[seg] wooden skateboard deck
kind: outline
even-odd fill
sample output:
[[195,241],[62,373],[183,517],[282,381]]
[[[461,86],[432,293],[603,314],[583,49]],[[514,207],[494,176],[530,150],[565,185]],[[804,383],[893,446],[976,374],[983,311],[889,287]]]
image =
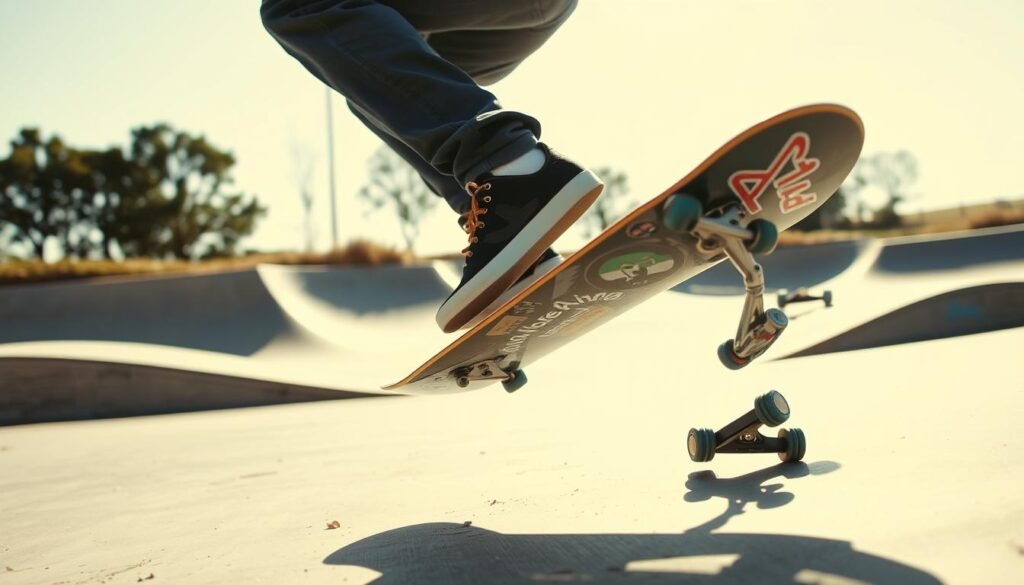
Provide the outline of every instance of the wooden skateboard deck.
[[667,203],[673,195],[684,193],[699,201],[704,216],[739,217],[731,222],[742,227],[757,219],[768,221],[780,232],[814,211],[839,188],[859,157],[864,137],[863,124],[854,111],[838,105],[821,104],[795,108],[757,124],[730,140],[682,179],[614,224],[554,269],[483,320],[399,382],[384,387],[406,394],[429,394],[479,389],[504,380],[508,383],[524,367],[658,293],[675,286],[727,258],[723,252],[710,257],[697,248],[701,241],[689,232],[667,227]]

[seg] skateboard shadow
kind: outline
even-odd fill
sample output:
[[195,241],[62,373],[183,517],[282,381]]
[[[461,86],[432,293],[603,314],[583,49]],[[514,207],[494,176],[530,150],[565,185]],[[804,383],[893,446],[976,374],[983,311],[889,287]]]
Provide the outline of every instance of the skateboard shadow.
[[889,559],[855,550],[848,541],[812,537],[771,534],[733,534],[714,532],[751,502],[764,509],[786,505],[796,497],[778,483],[763,485],[776,478],[790,479],[830,472],[840,467],[829,461],[805,465],[778,465],[736,478],[720,479],[708,471],[691,474],[683,500],[693,502],[721,496],[729,502],[726,512],[680,534],[504,534],[475,526],[449,523],[432,523],[407,526],[373,535],[335,551],[324,560],[324,564],[360,566],[382,573],[374,585],[417,583],[635,583],[786,583],[863,582],[914,585],[935,584],[941,582],[927,572]]

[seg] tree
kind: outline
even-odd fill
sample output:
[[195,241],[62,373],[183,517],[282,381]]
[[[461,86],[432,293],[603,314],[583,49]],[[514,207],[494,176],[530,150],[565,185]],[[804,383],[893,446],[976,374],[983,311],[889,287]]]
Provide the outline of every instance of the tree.
[[358,195],[371,206],[371,212],[392,205],[397,215],[402,235],[408,251],[412,251],[413,245],[419,234],[419,224],[422,216],[436,204],[438,198],[431,193],[418,173],[388,146],[381,146],[371,157],[368,164],[370,179],[370,183],[359,190]]
[[78,255],[88,250],[89,230],[80,224],[80,212],[87,197],[91,176],[84,152],[67,146],[59,136],[53,136],[44,141],[39,129],[25,128],[11,143],[11,154],[0,162],[0,222],[7,233],[8,240],[30,249],[35,257],[43,258],[46,244],[52,240],[70,255]]
[[166,125],[135,129],[129,157],[120,149],[94,150],[72,148],[56,135],[44,141],[38,129],[25,128],[11,144],[11,154],[0,162],[0,228],[12,246],[29,250],[31,255],[42,258],[49,242],[64,258],[113,257],[116,250],[125,255],[190,258],[233,253],[239,239],[251,233],[257,219],[267,211],[256,201],[241,194],[223,194],[222,187],[231,181],[229,173],[235,158],[213,147],[203,138],[176,132]]
[[605,166],[596,168],[592,171],[606,184],[601,195],[590,208],[581,220],[585,237],[589,239],[608,228],[624,214],[622,213],[638,205],[635,200],[624,204],[623,199],[629,191],[627,174],[609,167]]
[[916,159],[911,153],[904,149],[893,153],[884,152],[861,158],[855,167],[848,182],[851,192],[860,199],[864,190],[871,187],[877,188],[885,195],[886,201],[878,206],[868,206],[862,201],[858,201],[862,206],[870,208],[872,217],[870,225],[877,228],[889,228],[901,225],[902,219],[897,210],[897,206],[908,199],[910,186],[915,182],[918,176],[918,167]]
[[842,187],[812,213],[795,224],[792,229],[802,231],[811,231],[829,229],[847,229],[852,225],[846,214],[847,198],[845,191]]
[[240,239],[252,233],[259,218],[265,216],[266,210],[257,200],[240,193],[224,193],[222,189],[233,182],[229,172],[235,163],[234,155],[214,147],[204,136],[194,136],[174,130],[165,124],[133,129],[129,158],[140,174],[121,217],[133,220],[118,222],[118,228],[132,252],[141,256],[196,258],[232,255]]

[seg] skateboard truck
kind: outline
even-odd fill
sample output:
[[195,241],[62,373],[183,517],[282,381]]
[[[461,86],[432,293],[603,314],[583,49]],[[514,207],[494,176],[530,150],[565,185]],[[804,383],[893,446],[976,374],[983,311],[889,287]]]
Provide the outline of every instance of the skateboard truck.
[[765,286],[763,270],[752,254],[767,254],[773,251],[778,241],[778,230],[774,224],[764,219],[756,218],[743,225],[747,214],[737,206],[730,205],[715,211],[715,216],[704,216],[701,202],[691,195],[675,194],[665,204],[663,221],[670,229],[686,232],[696,238],[698,250],[710,257],[725,254],[743,278],[745,290],[744,304],[735,337],[721,344],[718,349],[719,360],[729,369],[740,369],[765,352],[786,328],[789,320],[780,309],[765,309],[763,298]]
[[786,304],[813,301],[823,301],[826,307],[832,307],[832,291],[828,290],[823,291],[821,296],[811,295],[807,288],[801,287],[791,292],[784,289],[779,291],[777,297],[777,305],[782,309]]
[[773,390],[755,399],[753,409],[716,432],[706,428],[690,428],[687,439],[687,448],[691,459],[696,462],[710,462],[716,453],[776,453],[783,462],[799,461],[804,456],[806,449],[806,438],[800,429],[780,429],[777,437],[766,437],[757,430],[763,425],[771,427],[777,426],[788,420],[790,412],[788,403],[780,392]]
[[477,381],[500,380],[506,391],[510,393],[514,392],[526,384],[527,378],[524,371],[518,368],[518,362],[513,362],[508,368],[504,368],[499,364],[506,356],[499,357],[482,361],[468,366],[457,368],[451,372],[455,379],[457,385],[461,388],[466,388],[473,382]]

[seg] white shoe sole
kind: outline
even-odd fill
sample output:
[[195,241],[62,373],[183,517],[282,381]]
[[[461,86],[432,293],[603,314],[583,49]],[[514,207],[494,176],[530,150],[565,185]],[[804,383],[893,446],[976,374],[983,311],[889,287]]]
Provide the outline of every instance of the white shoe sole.
[[533,273],[517,282],[503,293],[499,297],[483,310],[465,324],[460,327],[461,330],[466,330],[475,326],[487,316],[495,312],[511,299],[534,283],[542,278],[563,262],[564,258],[559,254],[543,262],[538,264],[534,269]]
[[436,320],[440,328],[447,333],[454,332],[483,312],[518,279],[542,253],[592,205],[603,189],[603,184],[590,170],[583,170],[565,185],[531,221],[486,265],[468,282],[445,302],[438,310]]

